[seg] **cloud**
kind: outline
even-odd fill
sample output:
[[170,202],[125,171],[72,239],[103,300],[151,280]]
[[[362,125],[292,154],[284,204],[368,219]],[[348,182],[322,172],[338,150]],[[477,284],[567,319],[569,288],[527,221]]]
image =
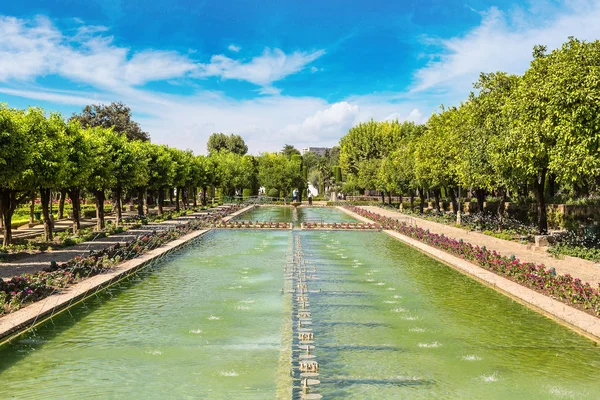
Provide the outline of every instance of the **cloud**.
[[305,118],[302,123],[289,125],[282,130],[283,134],[287,137],[296,139],[296,142],[300,141],[307,144],[312,144],[337,142],[341,136],[349,130],[354,124],[359,112],[359,106],[343,101],[331,105],[326,108],[319,110],[315,113]]
[[266,48],[261,55],[253,58],[247,62],[232,59],[224,55],[213,55],[209,64],[201,64],[199,70],[194,75],[197,77],[219,77],[222,79],[229,79],[247,81],[257,85],[265,87],[269,86],[274,82],[281,80],[288,76],[300,71],[308,64],[325,54],[325,50],[319,50],[311,52],[296,51],[290,54],[285,53],[279,49],[272,49]]
[[186,56],[171,51],[152,51],[132,52],[128,49],[114,45],[112,36],[102,36],[109,29],[101,26],[83,26],[78,29],[76,34],[72,36],[65,35],[56,28],[48,18],[38,17],[31,20],[25,20],[12,17],[0,17],[0,82],[19,80],[25,81],[48,75],[59,75],[74,81],[105,89],[141,85],[153,81],[182,77],[195,68],[195,63]]
[[446,39],[424,38],[427,45],[436,47],[439,51],[432,54],[432,61],[415,73],[413,92],[430,91],[460,92],[464,98],[481,72],[505,71],[511,73],[522,74],[527,68],[532,57],[532,47],[537,44],[547,45],[549,49],[557,48],[571,36],[586,40],[596,40],[600,35],[600,3],[593,0],[565,0],[560,2],[562,12],[557,13],[556,3],[553,7],[542,6],[539,1],[530,3],[530,9],[516,8],[507,14],[494,6],[481,14],[482,18],[480,25],[463,35]]
[[234,44],[230,44],[228,47],[229,50],[237,53],[238,52],[241,50],[241,47]]

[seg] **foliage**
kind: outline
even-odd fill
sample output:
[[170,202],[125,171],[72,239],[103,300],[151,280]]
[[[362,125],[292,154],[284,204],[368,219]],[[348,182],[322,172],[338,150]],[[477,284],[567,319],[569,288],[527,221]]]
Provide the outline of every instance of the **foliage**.
[[221,133],[213,133],[209,138],[207,144],[207,148],[209,155],[220,152],[225,150],[226,151],[240,155],[244,155],[248,152],[248,148],[241,136],[233,134],[228,135]]
[[99,104],[97,105],[86,105],[80,114],[73,114],[70,121],[79,121],[82,127],[86,128],[93,127],[111,128],[118,133],[125,134],[128,140],[135,140],[148,141],[149,137],[148,133],[143,131],[137,122],[132,120],[131,109],[120,102],[114,102],[108,105]]

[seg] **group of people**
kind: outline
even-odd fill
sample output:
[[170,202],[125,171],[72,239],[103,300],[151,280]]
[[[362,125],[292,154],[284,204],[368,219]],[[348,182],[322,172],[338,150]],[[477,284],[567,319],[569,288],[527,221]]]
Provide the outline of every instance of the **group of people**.
[[[293,189],[292,195],[293,199],[293,202],[295,202],[299,201],[299,195],[298,197],[299,192],[298,189]],[[312,194],[310,190],[307,190],[307,196],[309,204],[310,205],[312,205],[313,198]]]

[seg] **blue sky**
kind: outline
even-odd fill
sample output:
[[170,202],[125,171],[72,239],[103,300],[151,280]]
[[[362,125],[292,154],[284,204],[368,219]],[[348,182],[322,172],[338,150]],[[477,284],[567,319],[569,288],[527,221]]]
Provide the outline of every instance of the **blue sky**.
[[394,119],[424,122],[441,104],[453,105],[466,98],[479,73],[499,70],[520,74],[527,68],[534,43],[556,48],[571,35],[586,40],[600,39],[600,2],[592,0],[470,1],[438,0],[404,1],[387,0],[223,1],[28,0],[25,6],[16,1],[0,3],[0,101],[21,109],[34,104],[69,115],[87,104],[122,101],[132,108],[134,115],[154,141],[205,153],[206,138],[213,132],[241,133],[253,153],[280,149],[286,142],[297,146],[334,145],[349,128],[360,121]]

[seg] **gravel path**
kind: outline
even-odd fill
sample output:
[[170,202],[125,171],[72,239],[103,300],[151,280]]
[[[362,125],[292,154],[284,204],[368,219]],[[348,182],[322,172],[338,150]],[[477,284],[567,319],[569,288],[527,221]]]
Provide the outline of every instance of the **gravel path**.
[[547,267],[554,267],[558,274],[569,274],[580,279],[585,282],[596,283],[600,282],[600,264],[566,255],[561,259],[557,259],[546,253],[545,248],[536,249],[531,245],[526,245],[506,240],[495,238],[484,234],[450,226],[403,214],[397,211],[382,208],[375,206],[360,206],[365,210],[389,217],[411,225],[427,229],[431,232],[447,236],[457,240],[461,239],[474,245],[486,247],[507,256],[514,255],[522,261],[531,262],[538,264],[543,264]]

